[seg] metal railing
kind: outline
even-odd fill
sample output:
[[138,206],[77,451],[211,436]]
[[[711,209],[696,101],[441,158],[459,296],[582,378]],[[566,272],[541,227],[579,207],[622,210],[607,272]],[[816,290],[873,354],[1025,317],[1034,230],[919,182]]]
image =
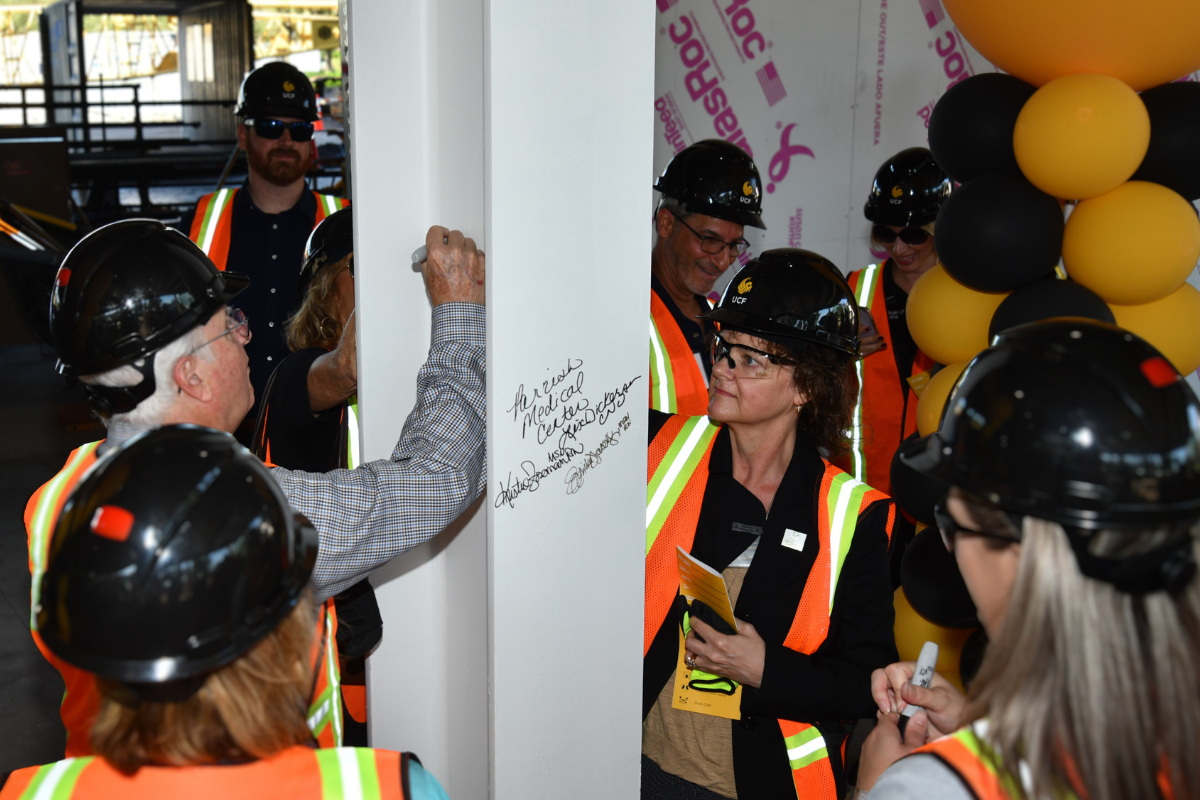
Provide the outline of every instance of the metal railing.
[[[232,109],[237,103],[233,100],[141,100],[140,86],[136,84],[99,85],[47,88],[40,85],[1,86],[0,92],[20,91],[20,102],[0,99],[0,111],[20,108],[22,125],[29,126],[29,110],[42,109],[45,115],[45,124],[59,126],[78,131],[81,135],[68,137],[70,146],[87,148],[131,144],[135,146],[166,144],[172,141],[145,137],[146,128],[176,127],[195,128],[200,126],[200,122],[174,121],[145,121],[142,117],[142,109],[148,107],[217,107]],[[108,109],[133,108],[132,121],[107,121]],[[109,139],[107,134],[110,129],[130,129],[134,131],[134,139]],[[82,109],[81,119],[59,120],[58,109]],[[132,90],[132,99],[109,99],[107,92]],[[94,108],[100,109],[100,122],[92,122],[89,111]],[[29,101],[30,91],[42,92],[42,101]],[[97,140],[92,137],[92,129],[100,129],[102,139]],[[56,97],[59,92],[79,99],[63,100]],[[98,103],[89,99],[89,93],[97,93]]]

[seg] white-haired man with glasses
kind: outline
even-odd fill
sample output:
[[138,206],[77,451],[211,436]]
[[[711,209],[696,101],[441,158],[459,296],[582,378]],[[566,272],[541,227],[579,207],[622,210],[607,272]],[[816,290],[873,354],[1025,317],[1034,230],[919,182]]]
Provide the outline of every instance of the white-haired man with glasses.
[[[60,265],[52,296],[50,325],[61,373],[81,378],[93,408],[106,423],[108,437],[72,451],[63,469],[32,496],[25,510],[32,578],[32,632],[41,651],[61,673],[67,686],[60,712],[68,733],[66,756],[89,755],[88,735],[99,701],[92,676],[54,657],[39,639],[36,621],[40,586],[54,525],[71,491],[92,464],[129,439],[163,425],[187,423],[233,432],[254,401],[245,346],[251,339],[250,319],[233,303],[251,282],[244,274],[220,270],[186,237],[154,220],[126,220],[97,229],[78,243]],[[426,235],[425,285],[434,306],[431,354],[417,377],[419,397],[390,460],[371,462],[354,469],[318,474],[276,468],[272,473],[293,507],[311,520],[321,537],[312,586],[319,599],[331,597],[394,557],[436,535],[481,493],[484,484],[485,376],[484,255],[462,233],[435,226]],[[319,690],[307,716],[316,741],[323,746],[341,745],[341,705],[323,700]],[[336,611],[327,603],[320,622],[327,657],[319,662],[325,674],[317,686],[337,690]]]

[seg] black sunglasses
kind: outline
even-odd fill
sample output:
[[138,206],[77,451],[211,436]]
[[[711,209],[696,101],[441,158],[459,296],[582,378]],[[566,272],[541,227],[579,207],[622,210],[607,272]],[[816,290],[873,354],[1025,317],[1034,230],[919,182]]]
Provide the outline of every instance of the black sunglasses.
[[[1020,542],[1019,538],[1009,535],[962,527],[946,509],[941,503],[934,505],[933,512],[935,522],[947,551],[953,552],[954,546],[954,538],[957,533],[962,532],[1010,542]],[[1021,529],[1022,519],[1014,515],[1009,515],[1009,519],[1017,530]]]
[[259,137],[272,140],[281,138],[285,130],[289,131],[293,142],[306,142],[311,139],[314,131],[314,123],[301,121],[287,122],[276,119],[252,119],[245,119],[245,125],[253,128]]
[[875,224],[872,230],[873,237],[882,244],[892,244],[898,238],[907,244],[914,246],[918,246],[927,242],[931,234],[920,228],[906,227],[899,231],[895,231],[885,225]]

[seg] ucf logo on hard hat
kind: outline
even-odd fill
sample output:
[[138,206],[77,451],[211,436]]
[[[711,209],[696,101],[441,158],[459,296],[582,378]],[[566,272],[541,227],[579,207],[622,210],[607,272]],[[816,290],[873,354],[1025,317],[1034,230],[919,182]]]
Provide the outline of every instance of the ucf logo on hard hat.
[[739,198],[743,203],[751,203],[757,192],[757,189],[752,181],[745,181],[742,188],[743,197]]
[[742,296],[751,291],[753,287],[752,280],[749,276],[740,281],[736,288],[737,296],[730,297],[730,303],[737,305],[741,305],[746,303],[749,298]]
[[282,88],[285,94],[285,97],[290,97],[294,96],[295,86],[291,81],[285,80],[282,84]]

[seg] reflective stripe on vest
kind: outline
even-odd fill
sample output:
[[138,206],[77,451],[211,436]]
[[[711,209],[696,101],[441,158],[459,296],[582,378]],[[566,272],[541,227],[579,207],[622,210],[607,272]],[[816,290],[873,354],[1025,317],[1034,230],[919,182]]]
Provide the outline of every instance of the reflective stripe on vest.
[[[978,800],[1007,800],[1021,796],[1010,776],[996,767],[997,761],[990,748],[971,726],[967,726],[922,747],[913,752],[934,756],[952,769],[969,788]],[[980,721],[975,725],[983,725],[982,730],[986,730],[986,723]]]
[[[858,398],[853,411],[851,438],[853,465],[853,475],[859,480],[866,480],[866,456],[863,445],[864,428],[863,421],[863,359],[857,359],[854,363],[859,386]],[[880,265],[872,264],[864,270],[855,294],[858,306],[869,309],[878,283],[877,278]]]
[[690,416],[706,414],[708,404],[708,392],[706,379],[684,335],[664,302],[652,288],[651,293],[651,311],[649,327],[650,351],[650,408],[669,413],[677,413]]
[[350,398],[347,408],[347,469],[353,469],[361,463],[360,435],[357,404],[357,399],[356,395]]
[[[222,189],[198,200],[196,213],[189,236],[209,257],[220,270],[224,270],[227,264],[231,235],[234,196],[239,189]],[[349,201],[329,195],[312,192],[316,202],[314,227],[334,212],[349,205]]]
[[[705,417],[686,418],[676,415],[668,420],[649,446],[648,465],[644,656],[665,620],[678,591],[675,546],[691,551],[707,481],[709,460],[718,429]],[[817,521],[819,545],[817,557],[806,582],[789,631],[783,643],[788,649],[811,655],[826,639],[838,580],[854,536],[859,516],[875,503],[888,498],[824,460],[824,471],[818,495]],[[813,725],[789,720],[779,720],[799,800],[836,800],[836,786],[826,743]],[[890,539],[894,510],[889,515],[887,530]]]
[[95,758],[90,756],[79,758],[70,758],[40,767],[24,791],[20,796],[20,800],[66,800],[71,797],[80,774]]
[[323,800],[378,800],[381,796],[380,781],[374,751],[367,748],[340,748],[316,751],[317,764],[320,771]]
[[315,696],[309,708],[307,722],[309,728],[321,748],[340,747],[343,741],[342,705],[340,701],[340,667],[338,662],[336,642],[336,618],[331,599],[325,603],[324,610],[325,615],[324,648],[319,666],[322,670],[315,689]]
[[83,445],[71,453],[63,469],[37,492],[31,500],[33,507],[32,515],[29,521],[29,553],[32,582],[31,591],[31,629],[37,631],[36,617],[40,596],[40,583],[45,570],[53,529],[65,500],[82,476],[96,461],[96,451],[103,440]]

